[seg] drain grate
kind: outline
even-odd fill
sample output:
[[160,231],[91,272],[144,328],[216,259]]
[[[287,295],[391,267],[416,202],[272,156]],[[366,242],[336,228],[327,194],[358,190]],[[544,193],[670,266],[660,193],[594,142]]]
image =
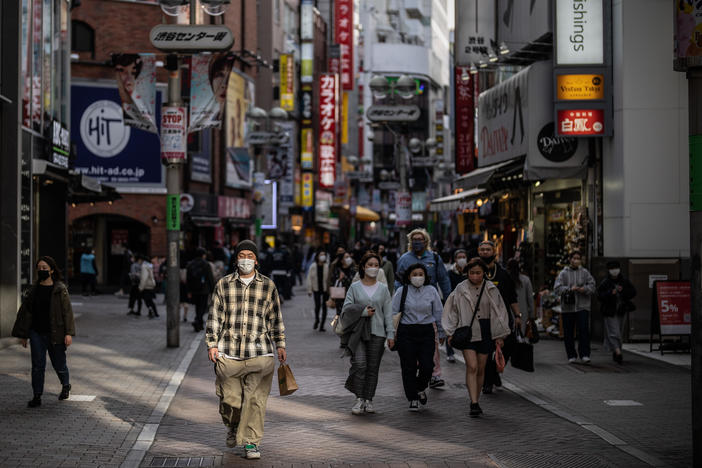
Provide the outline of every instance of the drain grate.
[[616,468],[616,465],[609,463],[598,457],[583,454],[563,455],[552,455],[541,453],[528,453],[524,454],[502,454],[498,455],[490,454],[490,458],[501,468],[541,468],[546,466],[551,467],[576,468]]
[[184,467],[211,467],[215,466],[215,456],[206,456],[204,457],[154,457],[148,466],[151,467],[171,468]]

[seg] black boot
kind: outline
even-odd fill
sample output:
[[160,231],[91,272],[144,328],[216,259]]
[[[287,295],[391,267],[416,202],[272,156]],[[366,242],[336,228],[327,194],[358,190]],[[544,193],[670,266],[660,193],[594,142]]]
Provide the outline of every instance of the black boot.
[[41,406],[41,395],[39,394],[35,394],[32,400],[29,401],[27,405],[30,408],[38,407]]
[[315,320],[313,327],[314,331],[315,330],[317,329],[319,325],[319,321],[317,320]]
[[71,385],[70,384],[68,385],[64,385],[60,394],[58,397],[59,400],[65,400],[69,398],[69,394],[71,389]]

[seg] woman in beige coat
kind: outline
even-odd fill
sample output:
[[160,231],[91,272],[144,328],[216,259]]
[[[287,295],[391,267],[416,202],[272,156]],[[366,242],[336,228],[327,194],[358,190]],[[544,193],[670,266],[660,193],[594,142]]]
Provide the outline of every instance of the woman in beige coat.
[[[474,258],[466,266],[464,270],[468,275],[468,279],[461,282],[449,296],[445,304],[442,319],[442,325],[447,336],[449,344],[452,344],[452,338],[456,329],[465,326],[469,326],[477,309],[477,315],[471,329],[472,333],[471,341],[467,348],[462,350],[466,365],[466,383],[471,401],[470,406],[470,417],[476,417],[483,413],[478,403],[484,377],[484,371],[492,339],[501,347],[504,343],[503,338],[510,334],[507,309],[497,287],[491,282],[484,278],[484,274],[487,268],[484,262],[478,258]],[[479,296],[485,282],[482,297]]]

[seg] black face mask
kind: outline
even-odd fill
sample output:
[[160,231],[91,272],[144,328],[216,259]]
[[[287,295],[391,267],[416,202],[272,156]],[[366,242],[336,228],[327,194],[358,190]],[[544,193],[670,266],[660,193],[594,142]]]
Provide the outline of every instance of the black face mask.
[[40,281],[44,281],[50,277],[50,271],[48,270],[38,270],[37,273],[38,277]]
[[488,257],[481,257],[481,258],[485,263],[489,265],[490,264],[494,261],[496,257],[495,255],[492,255]]

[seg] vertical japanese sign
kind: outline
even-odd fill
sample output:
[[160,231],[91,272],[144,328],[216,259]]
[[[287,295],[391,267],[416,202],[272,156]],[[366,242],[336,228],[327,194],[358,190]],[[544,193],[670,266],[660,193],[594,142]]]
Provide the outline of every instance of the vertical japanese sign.
[[301,45],[301,66],[300,79],[301,83],[312,83],[314,80],[314,44],[311,42],[306,42]]
[[295,64],[293,54],[281,54],[279,67],[280,73],[280,103],[282,108],[287,111],[294,111],[295,104],[294,73]]
[[300,8],[300,39],[303,41],[314,40],[314,0],[302,0]]
[[161,120],[161,159],[170,163],[177,162],[185,162],[187,158],[187,127],[186,108],[182,107],[164,107],[162,111]]
[[153,133],[158,133],[155,117],[156,73],[156,57],[152,54],[116,54],[111,57],[115,70],[119,93],[121,98],[125,124]]
[[190,116],[188,133],[196,132],[209,127],[219,127],[226,102],[229,78],[234,61],[234,55],[227,53],[220,54],[194,54],[191,59]]
[[348,144],[349,140],[348,135],[349,115],[349,108],[348,110],[349,102],[349,92],[343,92],[342,100],[341,115],[341,144]]
[[304,170],[312,170],[314,161],[314,153],[313,130],[312,128],[301,128],[301,168]]
[[353,41],[354,37],[353,20],[353,0],[337,0],[335,3],[335,42],[341,45],[341,85],[344,90],[352,90],[354,85],[353,80],[354,71],[353,56]]
[[337,104],[337,75],[325,73],[320,75],[319,86],[319,135],[318,158],[319,188],[333,188],[336,174],[336,151],[337,145],[336,136],[338,115]]
[[474,117],[474,94],[473,90],[474,80],[474,75],[468,73],[468,68],[455,66],[455,130],[456,146],[455,150],[456,158],[455,162],[456,166],[456,174],[466,174],[474,169],[475,140],[474,135],[475,126]]
[[180,194],[168,194],[167,197],[167,204],[166,229],[170,231],[180,231]]
[[314,187],[313,178],[313,174],[305,171],[302,175],[302,188],[301,192],[302,198],[302,206],[307,210],[311,209],[314,205],[313,200],[313,191]]

